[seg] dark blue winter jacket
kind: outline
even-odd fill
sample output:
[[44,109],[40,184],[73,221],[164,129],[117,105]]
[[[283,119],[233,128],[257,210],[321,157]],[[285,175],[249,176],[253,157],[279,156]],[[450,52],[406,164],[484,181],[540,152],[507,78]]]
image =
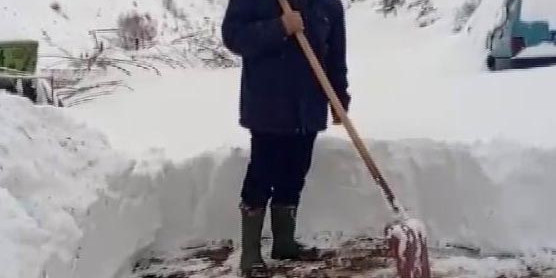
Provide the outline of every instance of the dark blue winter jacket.
[[[315,132],[327,129],[328,101],[311,69],[307,60],[293,36],[288,37],[280,17],[282,13],[278,0],[230,0],[228,6],[222,29],[224,43],[229,49],[243,58],[240,107],[240,124],[245,127],[257,131],[277,133]],[[305,25],[305,33],[326,71],[337,94],[346,109],[350,101],[350,97],[347,92],[346,39],[344,11],[340,0],[289,0],[294,9],[301,12]]]

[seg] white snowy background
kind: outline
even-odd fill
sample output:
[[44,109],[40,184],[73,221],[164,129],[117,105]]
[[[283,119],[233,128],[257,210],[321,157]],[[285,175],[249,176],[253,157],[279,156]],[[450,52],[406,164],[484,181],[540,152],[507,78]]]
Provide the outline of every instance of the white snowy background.
[[[50,7],[54,1],[22,0],[0,0],[0,26],[10,26],[9,31],[0,31],[0,39],[34,38],[41,41],[41,68],[59,66],[59,61],[49,56],[79,57],[82,53],[93,53],[94,44],[88,32],[93,29],[116,28],[119,16],[134,11],[154,18],[158,32],[154,48],[131,53],[114,47],[105,53],[124,60],[162,52],[180,65],[149,60],[160,72],[128,66],[131,76],[116,68],[83,78],[82,86],[114,80],[123,81],[127,87],[113,87],[114,92],[65,109],[35,106],[23,99],[0,93],[0,278],[93,278],[127,277],[132,261],[145,250],[168,250],[194,240],[236,238],[239,232],[238,195],[248,157],[248,133],[238,126],[239,68],[213,69],[171,42],[214,24],[217,39],[225,1],[193,0],[173,1],[187,23],[170,13],[159,1],[141,0],[56,1],[61,9],[57,12]],[[524,259],[530,267],[556,268],[556,261],[545,251],[556,249],[556,201],[556,120],[554,88],[555,67],[490,73],[484,68],[486,34],[499,19],[502,0],[484,0],[458,33],[453,32],[458,10],[466,0],[432,0],[437,10],[430,17],[437,19],[434,24],[420,29],[415,11],[400,10],[398,16],[383,17],[370,0],[352,4],[347,11],[350,91],[354,99],[350,114],[397,194],[413,216],[423,220],[429,231],[432,248],[451,243],[480,248],[487,253],[511,252],[527,254],[522,260],[475,259],[455,257],[435,260],[433,268],[447,277],[496,277],[502,273],[512,277],[525,273]],[[333,127],[319,139],[300,214],[300,235],[329,231],[349,234],[364,231],[379,235],[391,216],[377,187],[372,182],[340,127]],[[550,7],[556,4],[544,1]]]

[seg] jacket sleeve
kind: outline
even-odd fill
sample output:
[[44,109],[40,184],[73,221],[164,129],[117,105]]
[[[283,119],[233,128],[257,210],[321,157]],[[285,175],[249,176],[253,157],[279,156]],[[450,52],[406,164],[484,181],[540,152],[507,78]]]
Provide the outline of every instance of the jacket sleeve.
[[280,48],[287,43],[287,35],[280,17],[271,19],[259,20],[255,18],[254,8],[257,6],[257,1],[247,0],[230,0],[228,6],[222,27],[222,33],[225,46],[238,55],[249,58],[254,57]]
[[351,100],[351,97],[347,91],[348,87],[346,53],[346,38],[345,15],[344,9],[341,2],[338,0],[333,0],[334,4],[332,8],[332,22],[331,31],[328,42],[329,51],[325,62],[330,80],[344,108],[348,111]]

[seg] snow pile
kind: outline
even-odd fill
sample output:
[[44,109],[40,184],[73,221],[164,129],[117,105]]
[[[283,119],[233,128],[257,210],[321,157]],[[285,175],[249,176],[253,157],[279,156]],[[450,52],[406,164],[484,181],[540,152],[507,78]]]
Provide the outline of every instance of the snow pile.
[[2,262],[3,273],[1,277],[38,277],[39,270],[36,261],[44,261],[44,256],[37,252],[47,241],[47,232],[40,228],[35,220],[31,218],[22,206],[5,188],[0,187],[0,246],[2,246],[2,252],[0,252],[0,259]]
[[[128,177],[134,168],[132,161],[123,158],[112,150],[103,136],[69,120],[61,112],[49,107],[35,107],[25,99],[0,93],[0,247],[1,278],[34,278],[44,274],[50,277],[110,277],[138,248],[147,243],[157,225],[156,217],[149,216],[157,211],[151,208],[146,211],[140,211],[149,205],[149,198],[142,195],[151,185],[147,182],[142,185],[135,179],[132,187],[120,180],[132,180]],[[142,223],[146,218],[149,223]],[[103,267],[98,269],[100,263]]]
[[[1,137],[0,145],[2,150],[0,154],[1,169],[0,182],[4,199],[8,201],[1,204],[18,204],[10,209],[14,211],[14,216],[27,216],[28,224],[34,224],[34,228],[27,233],[41,235],[39,244],[28,239],[20,242],[32,245],[26,247],[33,251],[28,254],[19,254],[42,262],[54,252],[67,261],[72,257],[71,251],[81,236],[81,232],[72,218],[72,214],[83,215],[88,205],[94,201],[88,190],[93,190],[106,184],[99,182],[99,176],[86,170],[102,160],[110,161],[115,159],[107,156],[105,141],[97,135],[86,131],[79,134],[68,133],[68,130],[77,129],[57,114],[51,113],[47,108],[38,110],[24,100],[8,96],[1,96],[0,104]],[[21,269],[14,269],[13,274],[8,276],[36,277],[39,269],[22,264]],[[84,137],[93,142],[91,146],[85,144]],[[112,167],[112,163],[104,166]],[[67,156],[62,159],[61,154]],[[17,248],[11,252],[18,252]]]

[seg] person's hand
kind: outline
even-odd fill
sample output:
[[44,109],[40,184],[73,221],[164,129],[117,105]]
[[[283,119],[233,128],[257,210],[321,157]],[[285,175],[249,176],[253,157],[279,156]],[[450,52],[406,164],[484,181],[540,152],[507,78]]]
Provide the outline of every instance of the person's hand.
[[[351,97],[346,93],[342,94],[339,95],[344,97],[339,98],[340,101],[346,117],[348,113],[349,107],[351,101]],[[334,125],[342,125],[342,120],[334,108],[332,104],[330,104],[330,110],[331,108],[333,122],[331,123]]]
[[340,118],[337,114],[334,109],[332,109],[332,113],[333,123],[331,124],[336,125],[341,125],[342,123],[342,122]]
[[287,12],[282,15],[281,19],[285,29],[288,36],[290,36],[298,32],[302,32],[304,29],[304,25],[302,17],[300,13],[295,11],[293,12]]

